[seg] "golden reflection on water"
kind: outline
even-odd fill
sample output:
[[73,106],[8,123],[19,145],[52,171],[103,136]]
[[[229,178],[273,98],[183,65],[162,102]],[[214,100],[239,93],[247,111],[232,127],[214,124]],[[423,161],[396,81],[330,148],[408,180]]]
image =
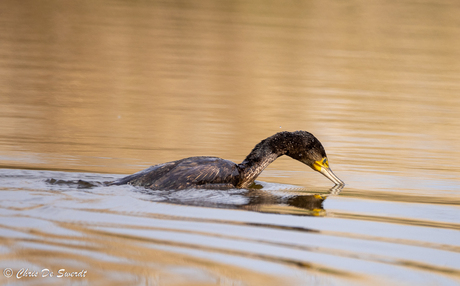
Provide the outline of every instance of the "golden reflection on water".
[[[208,154],[241,161],[256,143],[277,131],[302,129],[311,131],[322,140],[337,171],[366,168],[376,172],[396,171],[405,176],[435,175],[457,176],[460,169],[459,137],[460,83],[460,30],[454,4],[408,3],[393,5],[382,2],[345,4],[328,1],[294,3],[228,2],[203,1],[181,5],[162,2],[115,3],[86,1],[71,4],[56,0],[40,6],[33,1],[3,1],[3,21],[9,24],[0,27],[2,64],[0,84],[2,99],[1,152],[13,155],[13,159],[3,165],[125,173],[137,171],[139,167],[189,156]],[[280,160],[275,167],[284,170],[304,170],[303,166]],[[14,159],[25,155],[27,163]],[[304,176],[290,183],[302,183]],[[33,6],[36,12],[28,15]]]
[[[2,259],[8,260],[18,260],[27,261],[35,265],[46,265],[47,269],[60,270],[65,264],[67,269],[82,269],[88,271],[87,276],[81,279],[88,283],[98,283],[116,285],[123,285],[143,282],[147,284],[163,285],[239,285],[243,282],[248,285],[280,285],[281,279],[270,275],[257,274],[242,268],[217,263],[212,261],[169,251],[164,251],[148,247],[149,244],[171,245],[184,247],[188,245],[177,245],[163,241],[152,241],[141,237],[119,236],[101,231],[96,231],[74,224],[65,223],[59,226],[85,236],[80,237],[56,235],[45,232],[34,231],[31,233],[38,238],[25,240],[28,243],[35,243],[39,245],[48,245],[51,249],[24,249]],[[98,256],[116,257],[119,261],[113,261],[105,259],[96,259],[87,254],[98,252]],[[60,279],[42,278],[39,284],[53,285],[53,282]],[[196,268],[196,273],[181,273],[181,267]],[[18,243],[2,239],[2,244],[12,245]],[[80,249],[80,254],[72,253],[64,249]],[[62,278],[56,285],[62,285]],[[57,247],[65,250],[53,250]],[[26,277],[22,280],[34,279]],[[128,263],[132,260],[136,263]],[[56,240],[62,242],[57,244]],[[79,279],[73,279],[74,282]]]

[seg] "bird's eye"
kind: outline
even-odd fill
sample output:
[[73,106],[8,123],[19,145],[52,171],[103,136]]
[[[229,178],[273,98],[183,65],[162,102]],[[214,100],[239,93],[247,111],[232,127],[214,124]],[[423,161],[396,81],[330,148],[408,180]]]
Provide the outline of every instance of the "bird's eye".
[[323,165],[327,164],[327,160],[328,159],[324,158],[322,164],[323,162]]

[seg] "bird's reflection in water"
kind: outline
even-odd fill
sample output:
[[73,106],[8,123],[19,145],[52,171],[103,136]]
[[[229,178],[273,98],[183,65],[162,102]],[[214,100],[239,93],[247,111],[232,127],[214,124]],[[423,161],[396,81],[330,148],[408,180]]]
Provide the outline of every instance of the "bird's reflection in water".
[[218,208],[223,208],[238,209],[268,213],[299,215],[312,216],[325,216],[326,212],[323,207],[323,203],[329,195],[338,195],[343,186],[336,186],[328,190],[314,192],[304,189],[292,189],[280,188],[274,189],[272,185],[267,190],[263,185],[257,184],[250,189],[220,190],[200,190],[196,189],[175,191],[155,191],[139,188],[138,191],[148,195],[147,200],[184,205]]
[[[324,216],[326,212],[323,207],[323,203],[329,195],[338,195],[344,186],[337,185],[328,190],[322,190],[314,191],[307,189],[295,188],[295,186],[261,182],[256,182],[248,189],[213,190],[207,189],[195,189],[162,191],[124,185],[119,187],[128,188],[132,191],[146,195],[142,199],[150,201],[185,205],[217,208],[238,209],[260,212],[298,215],[317,216]],[[45,181],[52,185],[56,185],[88,190],[107,185],[105,183],[79,180],[63,180],[49,179]]]

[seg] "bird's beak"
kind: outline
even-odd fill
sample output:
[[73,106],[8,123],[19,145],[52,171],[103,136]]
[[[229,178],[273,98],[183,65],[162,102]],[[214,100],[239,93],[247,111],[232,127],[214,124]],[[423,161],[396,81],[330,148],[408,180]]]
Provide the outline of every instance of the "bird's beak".
[[315,163],[313,165],[313,169],[319,172],[329,179],[337,185],[339,185],[343,186],[344,184],[344,182],[337,177],[332,171],[329,167],[327,158],[324,158],[320,161],[315,161]]
[[337,177],[332,171],[330,168],[321,168],[320,173],[321,173],[337,185],[344,185],[344,182]]

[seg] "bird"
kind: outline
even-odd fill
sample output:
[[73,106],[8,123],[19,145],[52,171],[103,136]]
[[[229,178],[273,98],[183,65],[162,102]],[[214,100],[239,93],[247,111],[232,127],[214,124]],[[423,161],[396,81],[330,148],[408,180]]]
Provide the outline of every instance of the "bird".
[[285,155],[303,163],[328,178],[337,186],[344,186],[344,182],[335,175],[330,168],[328,159],[324,148],[318,139],[309,132],[300,130],[292,132],[286,131],[279,132],[261,141],[253,149],[241,163],[237,164],[232,161],[210,156],[199,156],[186,158],[152,166],[144,170],[114,181],[108,185],[127,185],[139,186],[153,190],[213,189],[223,190],[228,189],[249,189],[256,179],[265,168],[279,157]]

